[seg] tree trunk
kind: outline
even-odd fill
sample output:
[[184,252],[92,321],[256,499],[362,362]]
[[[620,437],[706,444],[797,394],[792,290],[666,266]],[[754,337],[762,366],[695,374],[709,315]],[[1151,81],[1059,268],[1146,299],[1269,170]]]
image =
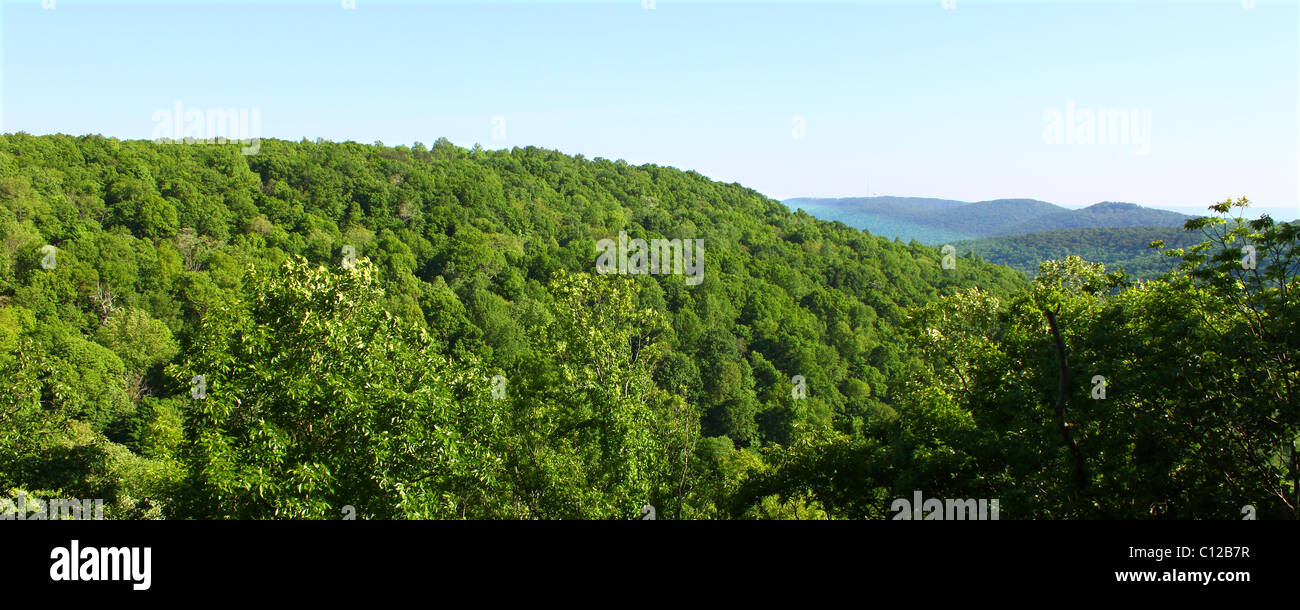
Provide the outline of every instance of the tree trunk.
[[1049,326],[1053,336],[1058,357],[1059,367],[1058,395],[1055,411],[1057,422],[1065,444],[1070,450],[1074,463],[1074,474],[1076,487],[1081,491],[1087,487],[1088,479],[1084,459],[1076,441],[1073,436],[1070,426],[1066,419],[1066,401],[1069,391],[1069,367],[1064,343],[1058,327],[1056,312],[1050,311],[1045,311]]

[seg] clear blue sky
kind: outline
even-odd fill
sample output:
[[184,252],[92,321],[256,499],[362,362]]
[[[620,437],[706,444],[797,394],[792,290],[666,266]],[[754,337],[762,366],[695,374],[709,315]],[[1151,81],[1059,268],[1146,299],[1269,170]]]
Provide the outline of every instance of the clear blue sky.
[[[595,2],[388,2],[356,0],[356,10],[344,10],[339,0],[283,2],[133,3],[56,0],[55,10],[42,10],[40,0],[3,0],[1,130],[151,138],[154,111],[182,101],[186,108],[246,108],[260,111],[262,137],[431,143],[438,138],[491,148],[534,145],[576,154],[693,169],[718,180],[740,182],[775,198],[882,194],[975,200],[1027,196],[1074,207],[1108,199],[1199,210],[1216,200],[1243,195],[1292,219],[1300,203],[1300,98],[1300,19],[1295,1],[1259,0],[1251,11],[1239,0],[1063,3],[959,0],[947,11],[939,0],[907,2],[691,2],[659,0],[647,11],[639,0]],[[1122,144],[1051,144],[1044,139],[1045,111],[1075,108],[1150,110],[1150,153]],[[495,115],[505,116],[506,138],[492,139]],[[806,122],[806,139],[792,138],[796,115]]]

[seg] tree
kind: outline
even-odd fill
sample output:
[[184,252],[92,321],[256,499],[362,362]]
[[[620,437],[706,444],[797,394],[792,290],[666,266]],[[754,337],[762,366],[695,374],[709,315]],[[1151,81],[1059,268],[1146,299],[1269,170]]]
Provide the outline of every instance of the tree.
[[671,502],[679,512],[683,496],[680,479],[687,477],[688,456],[698,434],[698,415],[692,407],[655,387],[652,373],[667,351],[661,337],[668,326],[654,311],[637,308],[637,284],[620,278],[560,273],[553,280],[548,291],[556,298],[550,324],[534,329],[540,336],[539,346],[518,376],[512,374],[508,418],[512,425],[505,454],[522,516],[546,518],[636,518],[645,503],[658,507],[663,515]]
[[251,272],[246,287],[233,304],[210,312],[180,364],[170,368],[174,380],[193,388],[186,417],[192,431],[186,454],[191,473],[190,491],[196,513],[210,517],[267,518],[340,518],[349,505],[363,518],[481,516],[490,513],[493,465],[501,458],[486,453],[478,435],[488,414],[478,402],[485,392],[471,366],[457,366],[436,354],[428,337],[415,326],[385,313],[378,304],[380,293],[373,266],[363,258],[354,269],[317,267],[301,259],[286,262],[277,273]]
[[96,332],[96,342],[111,350],[122,360],[124,367],[124,378],[128,393],[134,401],[149,392],[143,381],[148,370],[157,365],[168,362],[176,355],[178,348],[169,329],[163,323],[150,317],[146,311],[131,307],[114,311]]

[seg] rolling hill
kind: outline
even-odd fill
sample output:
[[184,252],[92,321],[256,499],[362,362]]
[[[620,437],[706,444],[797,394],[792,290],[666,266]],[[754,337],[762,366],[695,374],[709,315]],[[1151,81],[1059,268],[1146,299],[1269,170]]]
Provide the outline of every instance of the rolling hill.
[[1168,248],[1183,248],[1199,242],[1203,238],[1199,233],[1186,231],[1181,227],[1155,226],[1133,227],[1092,227],[1054,230],[1027,234],[986,238],[953,242],[959,256],[965,256],[972,252],[984,260],[1010,266],[1032,277],[1037,274],[1039,264],[1044,261],[1077,256],[1089,261],[1104,263],[1108,269],[1122,268],[1136,279],[1152,279],[1169,270],[1175,263],[1169,261],[1158,251],[1147,246],[1152,240],[1163,240]]
[[946,243],[951,241],[1026,234],[1063,229],[1156,226],[1181,226],[1190,216],[1173,212],[1142,207],[1131,203],[1103,202],[1081,209],[1070,209],[1034,199],[1002,199],[969,203],[942,199],[887,197],[830,199],[804,198],[789,199],[782,202],[793,210],[802,209],[819,218],[836,221],[886,237],[932,244]]
[[[714,182],[693,171],[571,156],[542,148],[464,149],[441,138],[430,147],[264,139],[255,156],[229,146],[0,134],[0,489],[18,498],[104,498],[107,519],[241,519],[638,519],[647,506],[672,519],[888,519],[918,487],[934,498],[996,498],[1006,519],[1238,518],[1239,497],[1258,502],[1260,516],[1300,517],[1276,490],[1300,478],[1285,441],[1300,436],[1300,423],[1261,420],[1259,413],[1297,413],[1296,315],[1295,226],[1215,225],[1221,237],[1250,235],[1281,274],[1241,276],[1236,258],[1188,257],[1199,272],[1118,288],[1095,265],[1069,257],[1035,279],[973,257],[948,266],[936,247],[895,241],[795,212],[741,185]],[[639,267],[629,255],[617,273],[599,263],[603,240],[693,241],[702,281],[693,285],[678,266]],[[1118,251],[1141,244],[1142,228],[1111,228],[1098,237],[1081,228],[969,247],[1026,252],[1099,240]],[[955,217],[995,208],[1054,214],[1051,204],[1023,200],[982,204],[920,203]],[[1112,388],[1106,401],[1088,398],[1097,374]],[[1064,412],[1079,443],[1061,437]],[[1050,356],[1065,341],[1069,361]]]

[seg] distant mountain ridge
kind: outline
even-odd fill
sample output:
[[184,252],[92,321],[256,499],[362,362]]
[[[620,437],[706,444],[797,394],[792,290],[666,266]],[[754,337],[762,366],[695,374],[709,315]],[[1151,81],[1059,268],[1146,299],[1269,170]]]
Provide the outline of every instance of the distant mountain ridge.
[[1180,227],[1158,226],[1141,226],[1137,227],[1074,228],[952,242],[959,257],[972,253],[984,260],[1010,266],[1032,277],[1037,274],[1039,264],[1044,261],[1074,256],[1105,264],[1108,270],[1124,269],[1135,279],[1154,279],[1170,269],[1176,264],[1163,256],[1161,251],[1149,247],[1150,242],[1161,239],[1168,248],[1185,248],[1200,242],[1204,237],[1198,232],[1189,232]]
[[882,196],[850,198],[792,198],[782,202],[792,210],[802,209],[814,217],[835,221],[885,237],[931,244],[945,243],[950,241],[1025,234],[1064,229],[1159,226],[1170,227],[1180,226],[1192,216],[1175,212],[1150,208],[1127,202],[1102,202],[1080,209],[1070,209],[1036,199],[1003,199],[975,202],[928,198]]

